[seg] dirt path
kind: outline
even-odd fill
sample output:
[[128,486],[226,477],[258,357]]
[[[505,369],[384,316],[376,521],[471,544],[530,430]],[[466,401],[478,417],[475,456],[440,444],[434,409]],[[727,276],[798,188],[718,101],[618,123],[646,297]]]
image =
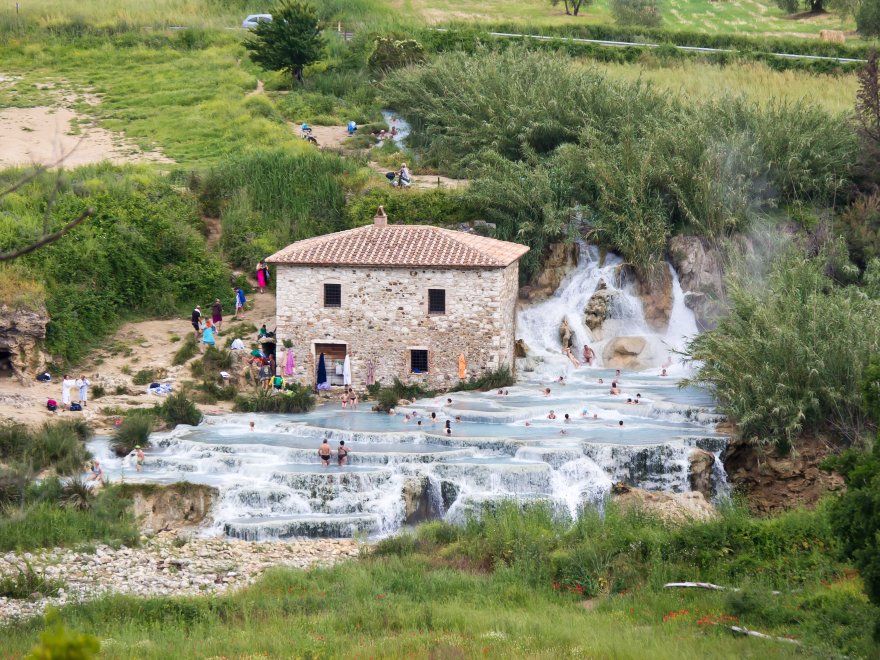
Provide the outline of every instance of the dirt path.
[[[312,126],[312,133],[318,142],[318,146],[322,149],[338,150],[344,152],[352,152],[363,151],[350,148],[346,143],[348,139],[347,128],[343,126]],[[469,181],[460,179],[452,179],[441,175],[412,174],[413,188],[425,190],[438,188],[459,189],[467,186]],[[368,166],[377,173],[383,176],[390,170],[374,161],[369,161]],[[293,128],[299,133],[299,126]]]
[[0,168],[22,165],[38,164],[50,167],[62,165],[67,168],[106,161],[119,164],[145,162],[174,162],[157,152],[144,152],[120,135],[91,124],[90,119],[64,107],[33,107],[29,108],[7,108],[0,110]]
[[[100,433],[112,430],[113,414],[107,414],[107,409],[149,407],[160,401],[158,397],[148,394],[146,386],[134,385],[131,377],[142,368],[164,369],[173,384],[191,378],[188,364],[179,366],[172,365],[174,355],[181,345],[181,341],[193,331],[188,317],[165,320],[152,320],[124,324],[114,335],[103,342],[103,348],[94,351],[71,375],[75,377],[85,374],[94,385],[105,387],[106,395],[97,399],[92,399],[81,413],[68,411],[52,413],[47,410],[45,404],[49,397],[61,401],[61,378],[57,377],[50,383],[33,382],[24,387],[14,378],[0,378],[0,418],[32,425],[63,418],[81,416],[91,423]],[[271,292],[250,294],[249,300],[254,306],[238,320],[258,327],[265,322],[270,329],[275,327],[275,297]],[[200,406],[204,412],[231,409],[231,402],[221,402],[210,406]],[[234,322],[230,300],[230,307],[224,306],[224,326],[228,329]],[[202,308],[203,313],[210,314],[210,300]],[[125,388],[126,394],[114,394],[117,387]],[[224,333],[220,333],[219,346],[225,346]],[[72,396],[74,401],[78,398],[75,391]]]

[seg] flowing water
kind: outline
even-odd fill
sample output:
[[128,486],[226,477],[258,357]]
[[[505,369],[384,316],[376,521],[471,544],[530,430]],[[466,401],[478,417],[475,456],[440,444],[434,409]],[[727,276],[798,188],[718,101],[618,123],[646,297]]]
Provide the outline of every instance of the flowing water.
[[[90,443],[110,479],[162,483],[186,481],[217,486],[221,497],[214,511],[214,531],[245,539],[350,536],[358,532],[376,536],[388,534],[419,517],[442,516],[454,521],[502,499],[547,502],[557,510],[575,516],[584,504],[601,504],[616,480],[655,490],[688,491],[688,455],[696,446],[719,454],[727,440],[713,430],[717,417],[712,399],[699,390],[677,387],[688,368],[676,360],[674,351],[697,329],[674,273],[672,316],[667,333],[657,334],[647,329],[640,302],[616,276],[620,260],[610,254],[602,263],[595,248],[583,248],[581,260],[549,300],[523,309],[518,315],[518,334],[529,346],[529,357],[518,361],[519,381],[503,393],[456,393],[418,401],[394,415],[371,413],[367,404],[359,410],[341,410],[335,401],[303,415],[232,414],[210,417],[198,427],[185,426],[153,436],[144,471],[135,474],[131,460],[112,457],[104,437]],[[652,363],[667,365],[668,377],[661,377],[658,368],[621,373],[622,396],[608,394],[615,371],[601,366],[602,348],[613,336],[638,335],[650,342]],[[583,322],[583,309],[602,278],[615,294],[604,341],[596,341]],[[567,317],[577,347],[589,342],[599,356],[598,365],[577,368],[561,354],[558,326]],[[349,466],[320,467],[316,449],[325,436],[334,449],[342,440],[351,450]],[[713,488],[720,496],[726,489],[726,479],[720,461],[716,459]],[[406,498],[419,512],[407,521]],[[446,419],[452,420],[451,436],[442,430]]]

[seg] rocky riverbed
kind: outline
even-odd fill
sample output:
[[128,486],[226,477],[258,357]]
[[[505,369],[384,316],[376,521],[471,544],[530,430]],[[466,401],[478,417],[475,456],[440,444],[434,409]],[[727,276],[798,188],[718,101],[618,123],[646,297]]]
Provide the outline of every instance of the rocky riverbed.
[[223,539],[185,538],[174,532],[163,532],[148,539],[139,548],[97,546],[92,553],[59,548],[35,553],[8,553],[0,558],[0,577],[13,576],[30,564],[36,572],[64,583],[57,597],[43,597],[35,594],[25,599],[0,598],[0,621],[39,615],[49,606],[57,606],[94,599],[106,594],[116,593],[147,597],[217,594],[251,584],[266,569],[275,566],[303,568],[319,565],[328,565],[355,557],[359,554],[362,544],[349,539],[328,539],[291,542],[250,542]]

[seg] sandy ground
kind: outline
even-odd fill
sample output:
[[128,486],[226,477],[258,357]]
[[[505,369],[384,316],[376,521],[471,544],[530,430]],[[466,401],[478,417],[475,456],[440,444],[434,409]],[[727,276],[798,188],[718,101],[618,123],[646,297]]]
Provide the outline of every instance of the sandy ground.
[[[346,142],[348,138],[346,126],[312,126],[314,136],[317,140],[320,148],[325,149],[333,149],[345,151],[351,151]],[[468,181],[459,179],[452,179],[444,176],[434,175],[413,174],[413,187],[419,189],[432,189],[437,188],[458,189],[468,185]],[[368,164],[371,169],[384,176],[389,169],[371,160]],[[299,134],[299,126],[294,128]]]
[[[115,416],[106,414],[106,408],[149,407],[159,402],[159,398],[147,393],[146,387],[133,385],[131,375],[144,368],[163,368],[175,382],[191,378],[188,365],[172,366],[173,356],[180,346],[180,341],[172,341],[173,337],[183,338],[193,331],[188,317],[168,320],[154,320],[124,324],[115,335],[104,342],[107,347],[119,346],[124,349],[114,355],[109,355],[106,350],[95,350],[71,376],[75,378],[84,373],[94,385],[103,384],[108,393],[99,399],[91,399],[82,412],[61,411],[51,414],[44,405],[49,397],[61,401],[60,377],[47,384],[35,381],[24,386],[12,377],[0,378],[0,418],[36,426],[47,421],[81,415],[101,433],[111,430]],[[239,319],[258,327],[265,322],[270,329],[275,327],[275,297],[271,292],[261,294],[255,293],[248,297],[254,306]],[[203,412],[229,410],[232,402],[220,402],[211,406],[201,406]],[[126,386],[130,394],[116,395],[112,393],[116,385]],[[227,328],[234,322],[230,310],[224,310],[224,323]],[[210,314],[210,305],[202,305],[202,311]],[[77,401],[78,393],[74,390],[72,400]],[[125,367],[131,374],[122,373]]]
[[[0,168],[36,164],[52,167],[62,164],[66,167],[73,167],[107,160],[114,163],[159,162],[174,162],[155,152],[144,152],[118,134],[89,124],[89,119],[65,107],[34,107],[30,108],[7,108],[0,110]],[[79,135],[72,134],[76,130],[72,124],[75,119]]]

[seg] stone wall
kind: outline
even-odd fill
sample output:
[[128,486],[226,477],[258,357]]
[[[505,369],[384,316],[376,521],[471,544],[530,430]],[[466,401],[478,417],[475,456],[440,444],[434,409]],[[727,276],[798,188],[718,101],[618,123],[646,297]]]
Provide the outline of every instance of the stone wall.
[[[368,360],[373,359],[376,382],[391,383],[395,376],[406,382],[420,382],[432,388],[448,388],[458,383],[458,355],[464,352],[469,374],[513,365],[518,266],[517,262],[503,269],[428,269],[307,266],[279,265],[277,269],[277,335],[281,352],[284,339],[292,340],[297,360],[295,380],[310,385],[314,385],[316,364],[315,344],[346,344],[352,355],[352,383],[359,390],[365,386]],[[428,349],[429,370],[428,374],[412,374],[410,368],[410,349]],[[428,314],[428,288],[446,290],[446,314]],[[342,303],[340,308],[324,308],[323,301],[324,283],[341,284]]]

